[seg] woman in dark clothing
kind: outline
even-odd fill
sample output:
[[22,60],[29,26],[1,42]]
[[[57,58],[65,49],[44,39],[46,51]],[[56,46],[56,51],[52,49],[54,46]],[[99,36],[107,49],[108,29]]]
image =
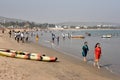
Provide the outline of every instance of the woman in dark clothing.
[[87,43],[88,44],[87,42],[84,42],[84,46],[82,48],[82,52],[83,60],[86,61],[87,61],[86,57],[89,50]]

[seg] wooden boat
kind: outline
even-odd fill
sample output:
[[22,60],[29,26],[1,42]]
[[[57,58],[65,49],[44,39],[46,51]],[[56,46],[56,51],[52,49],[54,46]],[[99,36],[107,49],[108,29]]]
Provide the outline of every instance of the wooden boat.
[[85,37],[82,35],[72,35],[71,38],[80,38],[84,39]]
[[33,60],[42,61],[55,62],[57,59],[57,57],[52,57],[48,56],[35,53],[26,52],[18,51],[7,49],[0,49],[0,55],[10,57],[17,58],[26,59]]

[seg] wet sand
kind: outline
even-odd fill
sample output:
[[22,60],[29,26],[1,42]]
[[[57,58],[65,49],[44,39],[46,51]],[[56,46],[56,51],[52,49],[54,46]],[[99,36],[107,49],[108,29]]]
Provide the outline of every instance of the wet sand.
[[0,67],[1,65],[0,72],[0,80],[119,80],[120,77],[111,73],[108,71],[104,69],[100,69],[100,70],[96,68],[91,65],[78,60],[72,57],[56,51],[50,48],[45,47],[41,45],[30,43],[32,42],[26,43],[21,43],[23,42],[17,43],[13,38],[9,38],[9,36],[6,31],[4,34],[0,33],[0,48],[10,49],[22,51],[33,52],[38,53],[45,54],[49,56],[54,56],[58,57],[58,58],[57,62],[48,62],[36,61],[20,59],[13,58],[0,56]]

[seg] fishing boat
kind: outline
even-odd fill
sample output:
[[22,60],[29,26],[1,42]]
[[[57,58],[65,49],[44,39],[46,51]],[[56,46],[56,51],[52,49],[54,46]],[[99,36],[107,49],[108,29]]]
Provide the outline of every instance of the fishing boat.
[[32,60],[41,61],[54,62],[57,60],[57,57],[52,57],[44,55],[46,54],[42,55],[38,53],[32,53],[28,52],[18,51],[7,49],[0,49],[0,54],[1,56],[5,56],[14,58],[18,58]]
[[102,35],[102,38],[111,38],[113,36],[110,34],[106,35]]
[[72,35],[71,38],[79,38],[83,39],[86,38],[82,35]]

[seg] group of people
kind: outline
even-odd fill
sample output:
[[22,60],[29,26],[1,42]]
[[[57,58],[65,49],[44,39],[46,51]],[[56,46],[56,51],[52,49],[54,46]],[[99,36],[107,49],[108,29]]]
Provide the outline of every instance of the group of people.
[[13,33],[15,39],[19,44],[19,41],[22,41],[23,44],[26,40],[27,43],[28,39],[29,33],[25,31],[24,32],[18,31],[11,31],[10,29],[9,33],[10,39]]
[[[101,55],[101,50],[100,43],[96,43],[94,51],[94,66],[98,65],[97,66],[99,70],[100,69],[100,65],[99,62]],[[82,48],[82,53],[83,59],[86,63],[87,59],[86,56],[87,58],[87,54],[89,50],[87,43],[88,44],[87,42],[84,42],[84,46]]]
[[[57,36],[53,33],[51,33],[52,37],[52,43],[54,43],[56,38],[57,41],[57,44],[59,44],[60,40],[60,36]],[[62,33],[61,36],[62,34],[62,39],[65,40],[66,39],[66,35],[69,40],[71,37],[70,33],[66,34]]]

